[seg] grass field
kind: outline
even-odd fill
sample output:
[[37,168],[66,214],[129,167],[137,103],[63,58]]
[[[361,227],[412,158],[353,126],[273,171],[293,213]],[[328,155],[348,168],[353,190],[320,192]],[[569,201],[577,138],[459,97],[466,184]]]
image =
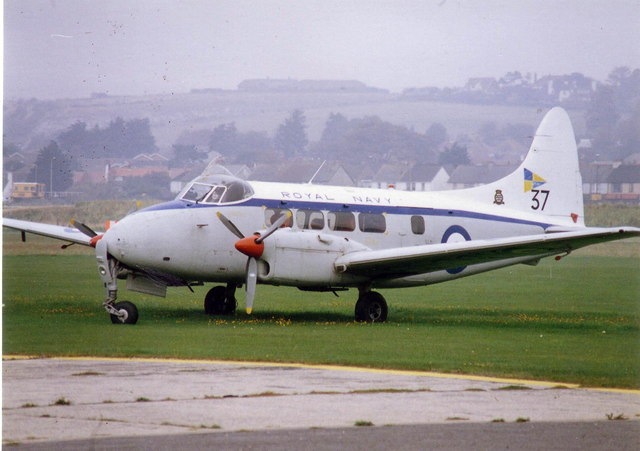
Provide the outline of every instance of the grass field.
[[[75,246],[63,252],[56,241],[30,237],[26,245],[19,242],[19,233],[5,231],[3,271],[3,338],[5,354],[173,357],[320,363],[438,371],[549,380],[593,386],[640,388],[640,305],[639,240],[627,240],[624,245],[598,246],[595,255],[582,251],[558,262],[548,259],[535,268],[522,265],[430,287],[382,291],[389,303],[389,322],[370,325],[353,322],[355,289],[336,298],[332,294],[302,292],[295,289],[259,286],[253,316],[248,316],[240,309],[235,317],[207,317],[202,310],[202,300],[208,287],[197,288],[194,295],[185,288],[172,288],[164,300],[121,290],[121,298],[136,302],[141,316],[137,326],[114,326],[100,305],[104,296],[91,250]],[[597,256],[608,252],[622,256]],[[238,299],[243,307],[243,294]]]

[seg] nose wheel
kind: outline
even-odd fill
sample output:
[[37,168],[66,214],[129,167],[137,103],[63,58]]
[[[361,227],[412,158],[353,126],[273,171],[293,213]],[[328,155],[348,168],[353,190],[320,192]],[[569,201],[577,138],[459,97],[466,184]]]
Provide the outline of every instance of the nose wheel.
[[126,301],[122,301],[114,304],[112,306],[113,309],[109,309],[111,313],[110,316],[113,324],[136,324],[138,319],[138,311],[136,306],[132,302]]

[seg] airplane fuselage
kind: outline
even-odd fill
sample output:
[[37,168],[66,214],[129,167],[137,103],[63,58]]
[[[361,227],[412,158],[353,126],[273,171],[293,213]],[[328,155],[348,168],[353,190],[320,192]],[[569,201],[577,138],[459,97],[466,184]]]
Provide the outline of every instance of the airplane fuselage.
[[[292,212],[292,223],[286,224],[265,241],[265,253],[259,264],[259,282],[321,289],[355,286],[366,282],[366,278],[343,274],[335,270],[332,263],[343,254],[360,250],[373,250],[541,233],[552,224],[541,222],[532,214],[509,210],[503,205],[469,204],[462,191],[432,193],[345,187],[257,182],[242,182],[250,184],[253,194],[237,202],[219,203],[181,199],[159,204],[130,215],[111,228],[105,235],[111,255],[131,268],[171,275],[189,282],[241,282],[245,279],[246,257],[233,248],[237,239],[216,217],[217,211],[229,218],[246,235],[265,229],[285,210]],[[375,281],[374,285],[386,287],[420,285],[447,280],[515,263],[505,260],[500,264],[494,263],[455,268],[423,275]]]

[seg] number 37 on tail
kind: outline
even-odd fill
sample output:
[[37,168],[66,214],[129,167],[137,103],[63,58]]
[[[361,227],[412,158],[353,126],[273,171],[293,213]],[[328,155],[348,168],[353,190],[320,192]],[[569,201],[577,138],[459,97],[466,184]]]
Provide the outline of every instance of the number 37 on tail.
[[567,113],[559,107],[547,112],[534,137],[526,158],[515,172],[491,184],[468,189],[438,192],[420,192],[244,181],[210,166],[173,200],[131,213],[99,234],[76,220],[71,228],[4,218],[3,226],[60,240],[95,247],[97,268],[105,290],[103,305],[115,324],[135,324],[139,313],[132,302],[118,300],[118,279],[126,279],[126,289],[166,297],[167,287],[187,287],[204,283],[219,283],[205,295],[205,312],[214,315],[235,314],[237,289],[244,286],[246,312],[251,313],[259,284],[292,286],[311,291],[334,291],[358,288],[354,319],[369,322],[385,322],[388,310],[386,300],[374,289],[406,287],[433,284],[517,264],[536,264],[540,259],[553,256],[559,258],[588,245],[640,235],[640,229],[631,227],[591,228],[584,225],[583,195],[574,132]]

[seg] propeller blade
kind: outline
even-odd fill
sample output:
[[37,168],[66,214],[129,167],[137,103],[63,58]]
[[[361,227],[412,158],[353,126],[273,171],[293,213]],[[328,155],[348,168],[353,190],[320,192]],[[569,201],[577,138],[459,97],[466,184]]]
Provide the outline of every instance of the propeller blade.
[[241,239],[245,238],[245,237],[239,229],[227,218],[220,212],[215,213],[220,220],[227,228],[230,231],[239,238]]
[[86,225],[73,219],[70,220],[71,225],[72,225],[81,232],[88,236],[92,238],[98,235],[98,234],[89,227]]
[[247,269],[246,292],[246,310],[247,314],[252,314],[253,300],[254,300],[257,281],[257,259],[250,257],[247,263]]
[[255,241],[258,245],[283,225],[286,221],[292,217],[292,212],[288,211],[281,216],[259,237]]

